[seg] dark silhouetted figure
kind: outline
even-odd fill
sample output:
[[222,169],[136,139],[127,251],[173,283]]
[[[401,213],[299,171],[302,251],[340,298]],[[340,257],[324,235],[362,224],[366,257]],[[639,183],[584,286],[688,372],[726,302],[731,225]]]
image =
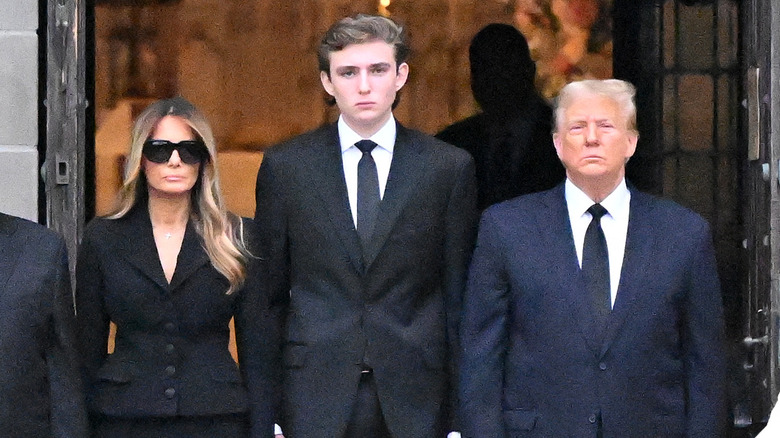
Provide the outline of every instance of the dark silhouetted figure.
[[478,32],[471,42],[469,53],[470,59],[472,92],[482,112],[445,128],[436,137],[468,151],[475,159],[478,184],[478,205],[481,210],[495,203],[528,193],[549,189],[564,180],[564,170],[557,157],[552,143],[551,130],[552,110],[533,85],[537,68],[531,58],[526,38],[511,25],[494,23],[488,25]]

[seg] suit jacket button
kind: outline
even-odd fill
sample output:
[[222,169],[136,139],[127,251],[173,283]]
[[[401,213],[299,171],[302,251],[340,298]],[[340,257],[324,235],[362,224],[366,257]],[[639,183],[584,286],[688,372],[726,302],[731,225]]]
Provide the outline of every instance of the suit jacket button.
[[608,368],[606,363],[605,362],[601,362],[599,365],[599,369],[603,371],[607,369]]
[[591,414],[589,418],[588,417],[588,421],[592,424],[596,422],[597,418],[595,414]]
[[169,399],[173,398],[176,392],[174,388],[169,388],[165,390],[165,396]]
[[166,345],[165,350],[168,353],[173,353],[175,350],[175,346],[172,344],[170,343]]
[[171,333],[175,331],[176,327],[176,325],[172,322],[167,322],[164,327],[166,331],[170,332]]
[[167,375],[169,376],[173,376],[175,374],[176,370],[175,366],[171,365],[169,366],[167,366],[165,370]]

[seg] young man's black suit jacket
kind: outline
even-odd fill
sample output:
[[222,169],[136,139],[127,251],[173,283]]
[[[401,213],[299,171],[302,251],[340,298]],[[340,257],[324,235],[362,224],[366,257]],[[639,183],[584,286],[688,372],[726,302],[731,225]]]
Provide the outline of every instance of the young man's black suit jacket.
[[460,383],[464,437],[594,437],[601,417],[603,438],[722,437],[726,418],[722,304],[710,229],[700,216],[672,202],[632,190],[624,260],[616,300],[605,329],[595,329],[574,243],[562,184],[551,190],[524,196],[490,207],[483,215],[465,297],[461,337],[464,351]]
[[5,438],[32,437],[83,438],[87,436],[87,422],[79,375],[74,334],[74,309],[64,241],[56,233],[30,221],[0,214],[0,436]]
[[284,331],[285,396],[283,429],[288,438],[341,436],[349,420],[363,364],[372,367],[384,416],[392,435],[406,438],[442,436],[451,425],[448,420],[458,341],[458,317],[476,225],[476,193],[473,161],[466,152],[399,125],[391,166],[372,241],[363,255],[350,210],[337,128],[334,123],[267,150],[258,175],[256,219],[264,240],[263,257],[267,263],[268,286],[286,320]]

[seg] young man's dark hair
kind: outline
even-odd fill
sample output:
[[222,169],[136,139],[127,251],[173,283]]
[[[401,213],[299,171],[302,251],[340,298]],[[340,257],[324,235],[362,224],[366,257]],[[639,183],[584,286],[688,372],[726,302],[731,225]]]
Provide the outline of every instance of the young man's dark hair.
[[360,44],[375,41],[383,41],[394,47],[395,53],[396,68],[408,60],[410,49],[407,38],[407,33],[404,27],[385,17],[359,14],[354,17],[346,17],[334,24],[325,34],[318,49],[318,56],[319,70],[325,72],[330,76],[330,56],[332,52],[343,50],[346,46],[353,44]]

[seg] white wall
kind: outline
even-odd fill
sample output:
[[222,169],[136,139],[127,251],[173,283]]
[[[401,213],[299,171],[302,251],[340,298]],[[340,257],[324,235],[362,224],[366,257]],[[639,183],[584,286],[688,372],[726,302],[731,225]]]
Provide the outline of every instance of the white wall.
[[38,38],[36,32],[38,25],[38,2],[33,0],[0,0],[0,211],[37,221],[38,159],[37,145],[38,131],[37,119],[38,85]]

